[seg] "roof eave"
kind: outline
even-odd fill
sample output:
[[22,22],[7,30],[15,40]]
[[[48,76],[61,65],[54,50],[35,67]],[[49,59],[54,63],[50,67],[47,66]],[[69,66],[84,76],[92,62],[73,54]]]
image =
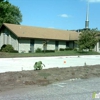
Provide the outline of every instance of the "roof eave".
[[17,37],[18,37],[20,36],[16,35],[16,33],[6,26],[4,22],[2,26],[4,26],[9,30]]

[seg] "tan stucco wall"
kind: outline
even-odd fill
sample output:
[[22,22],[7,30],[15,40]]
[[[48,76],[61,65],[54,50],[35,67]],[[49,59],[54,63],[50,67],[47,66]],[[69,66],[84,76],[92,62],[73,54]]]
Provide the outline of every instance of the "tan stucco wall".
[[29,53],[30,49],[30,40],[28,39],[19,39],[19,51],[18,49],[19,53]]

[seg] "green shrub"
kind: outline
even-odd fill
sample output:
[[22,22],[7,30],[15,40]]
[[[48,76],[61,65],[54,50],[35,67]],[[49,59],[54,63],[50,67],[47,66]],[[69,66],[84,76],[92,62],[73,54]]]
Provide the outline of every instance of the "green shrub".
[[77,48],[72,49],[75,51],[77,51]]
[[35,52],[37,53],[41,53],[42,52],[41,48],[37,48]]
[[29,53],[32,53],[32,51],[29,51]]
[[58,50],[63,51],[65,50],[65,48],[61,48]]
[[14,51],[14,47],[13,49],[12,45],[8,44],[7,45],[3,45],[1,49],[1,51],[6,52],[13,52]]
[[79,51],[79,48],[75,48],[72,50],[76,51]]
[[2,49],[6,47],[6,44],[4,44],[1,48],[1,52],[2,50]]
[[[45,50],[45,52],[47,53],[51,52],[55,52],[55,50]],[[42,51],[43,53],[44,51],[44,50]]]
[[[44,50],[41,50],[41,48],[37,48],[35,52],[38,53],[43,53],[44,51]],[[45,53],[54,52],[56,51],[54,50],[45,50],[45,52]]]
[[65,50],[73,50],[73,48],[65,48]]
[[66,48],[61,48],[58,50],[62,51],[71,50],[73,50],[73,48],[68,47]]
[[17,50],[13,50],[13,51],[10,52],[12,53],[18,53],[18,51]]

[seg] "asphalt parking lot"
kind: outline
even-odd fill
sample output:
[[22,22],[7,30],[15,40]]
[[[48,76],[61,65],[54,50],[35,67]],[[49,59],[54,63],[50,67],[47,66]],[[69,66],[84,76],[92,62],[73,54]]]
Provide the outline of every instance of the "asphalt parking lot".
[[[49,86],[40,86],[36,87],[30,86],[26,88],[23,88],[9,91],[3,92],[0,93],[0,100],[93,100],[97,99],[95,100],[100,100],[99,96],[100,90],[100,78],[93,78],[89,79],[75,79],[75,80],[73,79],[69,80],[56,83],[48,85]],[[94,91],[97,95],[98,93],[98,98],[93,98]]]

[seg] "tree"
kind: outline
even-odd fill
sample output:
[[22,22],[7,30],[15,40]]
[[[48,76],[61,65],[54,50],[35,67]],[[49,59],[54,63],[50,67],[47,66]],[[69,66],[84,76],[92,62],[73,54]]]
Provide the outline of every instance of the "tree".
[[43,47],[44,53],[45,53],[47,46],[47,42],[46,39],[43,43]]
[[22,15],[18,7],[15,6],[10,3],[9,2],[8,0],[4,1],[6,0],[0,0],[0,25],[1,27],[2,23],[9,23],[16,24],[20,24],[20,23],[22,20]]
[[98,36],[98,31],[95,29],[91,29],[93,30],[84,30],[80,33],[79,38],[79,40],[77,42],[79,49],[83,51],[83,49],[88,49],[89,51],[93,49],[98,41],[98,37],[97,34]]

